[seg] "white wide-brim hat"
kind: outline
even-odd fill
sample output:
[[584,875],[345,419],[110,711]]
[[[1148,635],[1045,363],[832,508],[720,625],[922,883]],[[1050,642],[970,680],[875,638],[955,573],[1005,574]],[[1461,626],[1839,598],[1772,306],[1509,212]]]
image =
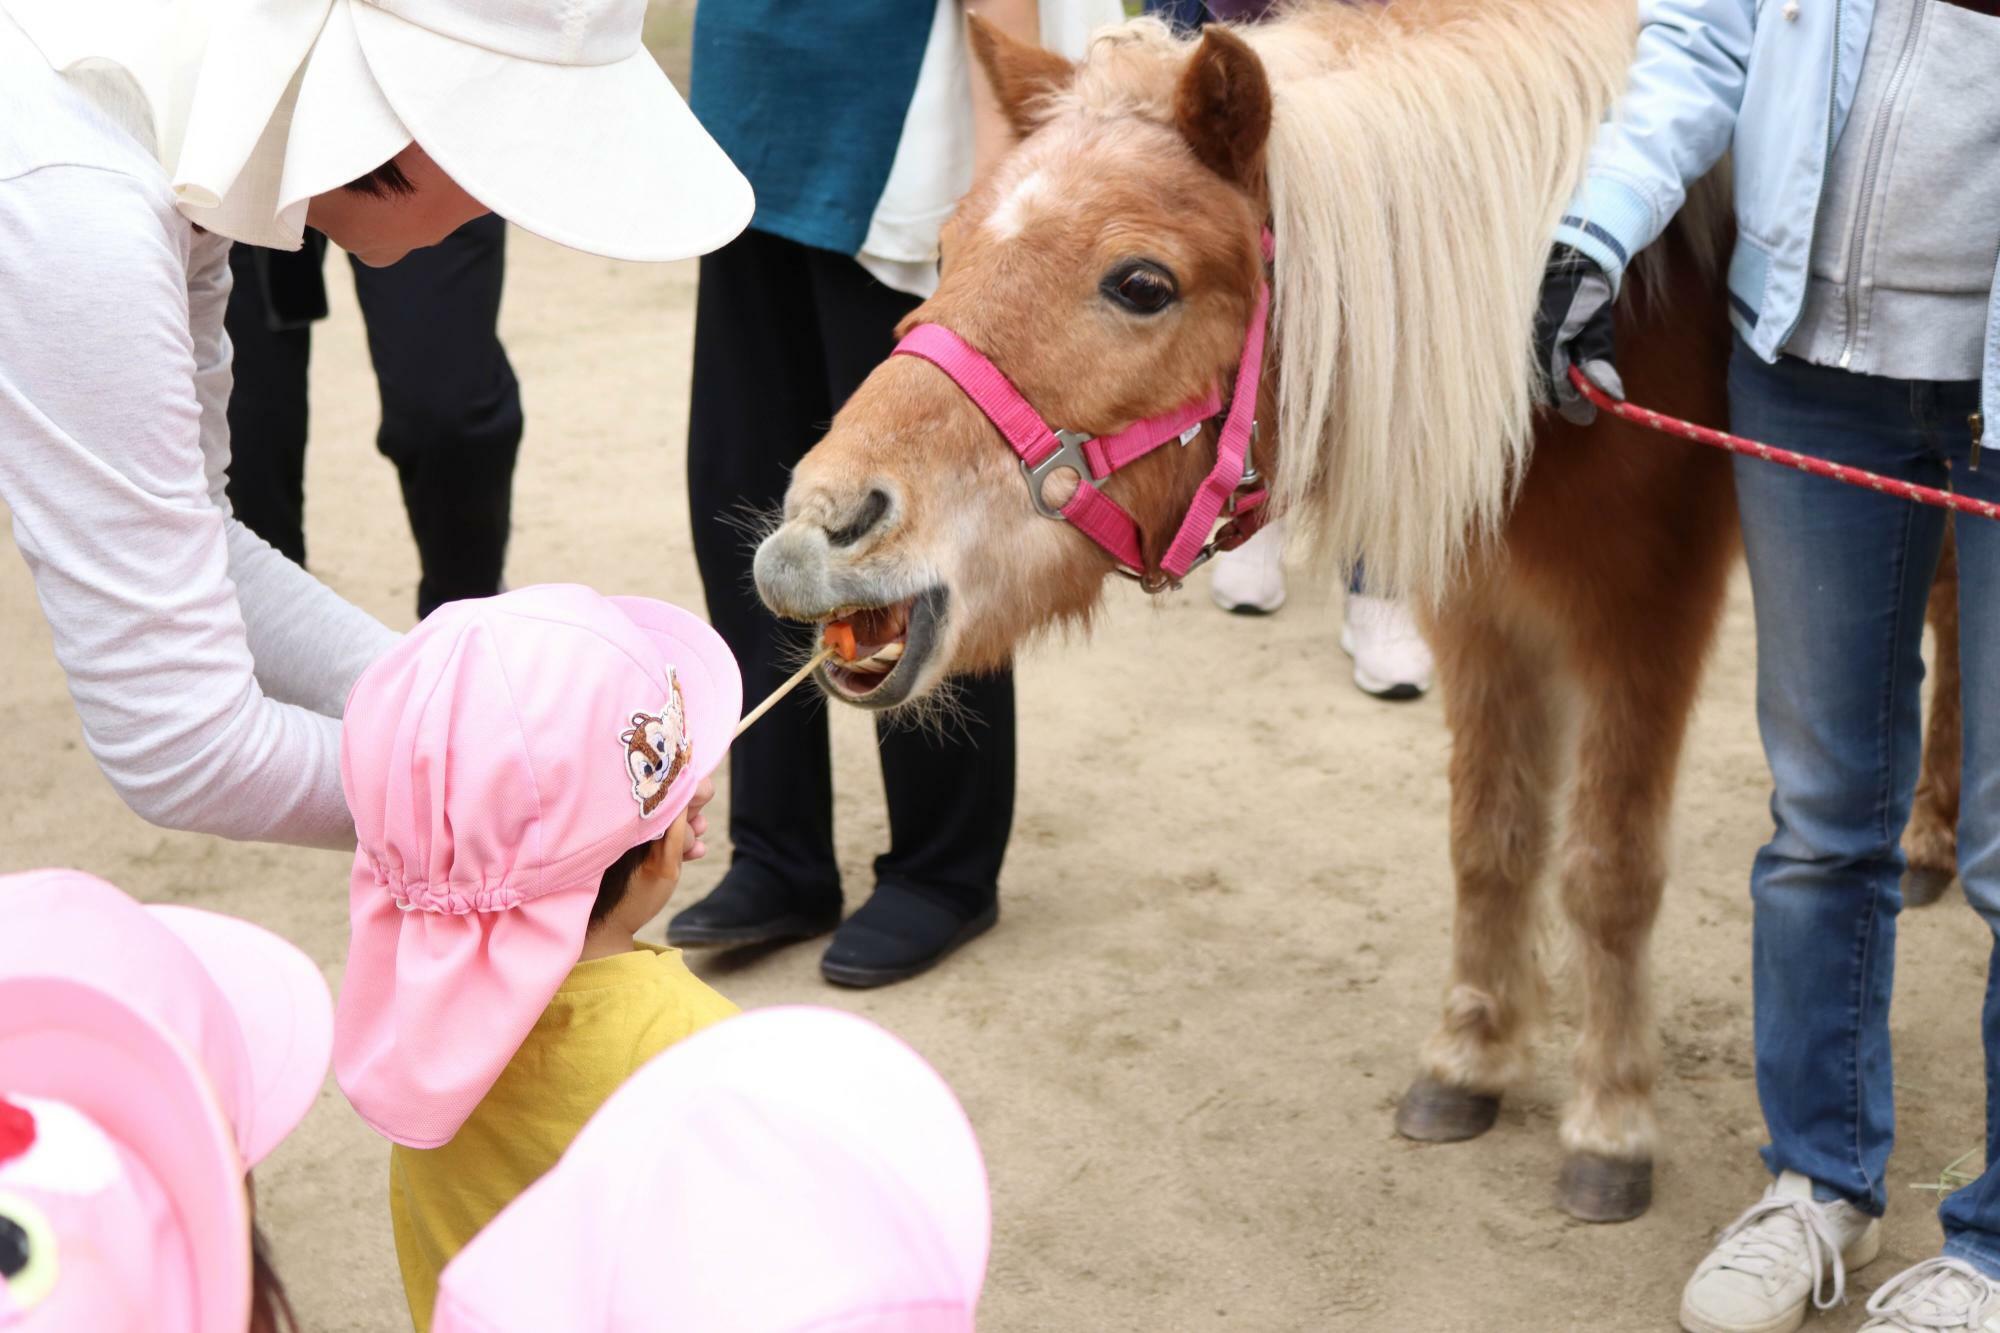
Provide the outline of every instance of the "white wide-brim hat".
[[378,168],[414,140],[472,197],[513,223],[571,248],[622,260],[672,260],[716,250],[748,225],[755,205],[750,185],[693,115],[641,41],[646,0],[201,0],[176,5],[160,0],[0,0],[57,70],[103,60],[127,69],[150,107],[155,146],[184,215],[211,231],[250,244],[297,249],[309,200]]
[[750,184],[696,119],[640,39],[645,0],[479,0],[350,0],[353,32],[371,75],[411,136],[455,182],[487,207],[525,229],[574,249],[626,260],[669,260],[707,253],[746,228],[754,207]]

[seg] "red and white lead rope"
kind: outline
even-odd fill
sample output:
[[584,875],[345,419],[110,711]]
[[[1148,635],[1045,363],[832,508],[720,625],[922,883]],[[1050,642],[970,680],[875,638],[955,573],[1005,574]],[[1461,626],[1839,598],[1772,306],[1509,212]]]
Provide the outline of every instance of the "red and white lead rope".
[[1922,504],[1972,514],[1989,519],[2000,519],[2000,505],[1892,478],[1704,427],[1611,397],[1574,366],[1569,371],[1570,381],[1586,399],[1599,409],[1652,430]]

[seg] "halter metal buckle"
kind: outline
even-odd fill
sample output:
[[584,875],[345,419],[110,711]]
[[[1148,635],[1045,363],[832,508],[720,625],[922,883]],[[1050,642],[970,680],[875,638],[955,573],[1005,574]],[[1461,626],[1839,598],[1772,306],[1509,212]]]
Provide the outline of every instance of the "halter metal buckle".
[[1054,434],[1059,447],[1038,463],[1031,464],[1023,458],[1020,463],[1030,494],[1032,504],[1042,516],[1059,521],[1068,521],[1059,508],[1051,506],[1044,496],[1044,487],[1049,476],[1058,469],[1069,468],[1077,473],[1080,485],[1086,483],[1094,484],[1103,480],[1094,474],[1083,451],[1083,446],[1096,438],[1085,433],[1069,430],[1056,430]]
[[1238,503],[1243,496],[1263,486],[1263,479],[1255,464],[1255,449],[1259,432],[1259,421],[1253,418],[1245,451],[1242,471],[1237,485],[1226,502],[1222,514],[1231,518],[1238,514]]
[[[1263,478],[1254,463],[1254,450],[1258,434],[1258,421],[1253,418],[1249,444],[1246,450],[1243,469],[1238,485],[1228,498],[1222,511],[1223,518],[1234,519],[1240,515],[1240,503],[1242,498],[1263,486]],[[1219,524],[1216,531],[1199,551],[1189,567],[1189,574],[1209,562],[1219,552],[1219,539],[1227,524]]]

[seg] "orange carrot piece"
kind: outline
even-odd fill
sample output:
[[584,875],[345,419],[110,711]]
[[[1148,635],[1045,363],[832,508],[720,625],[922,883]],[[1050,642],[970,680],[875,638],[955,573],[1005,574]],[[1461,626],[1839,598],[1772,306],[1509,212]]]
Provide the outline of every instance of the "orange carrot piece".
[[858,649],[854,630],[847,621],[833,621],[826,625],[823,632],[823,644],[844,662],[852,662],[856,660]]

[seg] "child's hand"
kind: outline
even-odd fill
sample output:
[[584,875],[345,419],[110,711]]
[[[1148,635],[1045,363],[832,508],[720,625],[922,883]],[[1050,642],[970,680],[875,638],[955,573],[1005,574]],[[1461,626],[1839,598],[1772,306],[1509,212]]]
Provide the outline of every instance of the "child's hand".
[[708,822],[703,808],[715,797],[715,789],[712,779],[704,778],[698,785],[688,805],[688,826],[689,836],[683,856],[683,863],[700,859],[706,855],[707,850],[703,837],[707,830]]

